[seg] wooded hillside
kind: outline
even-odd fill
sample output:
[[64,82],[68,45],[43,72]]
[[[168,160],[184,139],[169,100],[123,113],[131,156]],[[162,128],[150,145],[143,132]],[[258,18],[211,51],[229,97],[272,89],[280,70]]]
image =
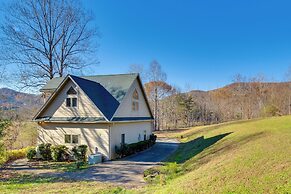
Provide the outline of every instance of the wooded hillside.
[[18,92],[14,90],[6,88],[0,88],[0,120],[2,119],[15,120],[27,120],[31,119],[36,112],[41,106],[43,102],[40,95],[30,94],[28,93]]
[[196,125],[216,123],[228,121],[232,120],[249,119],[267,116],[286,115],[291,113],[291,82],[272,83],[258,82],[237,82],[239,83],[234,83],[221,88],[209,91],[202,91],[196,90],[186,93],[177,93],[162,100],[160,104],[160,118],[161,128],[164,129],[182,127],[187,127]]

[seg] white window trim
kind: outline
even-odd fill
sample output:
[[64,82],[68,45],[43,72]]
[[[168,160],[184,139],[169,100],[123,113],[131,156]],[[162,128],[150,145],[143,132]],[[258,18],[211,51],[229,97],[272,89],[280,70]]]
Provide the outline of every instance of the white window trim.
[[[69,145],[80,145],[80,134],[65,134],[64,137],[64,144]],[[71,139],[70,143],[66,143],[65,138],[66,135],[69,135],[70,137],[70,141]],[[73,136],[77,136],[78,138],[78,143],[73,143]]]
[[[79,107],[79,94],[78,90],[76,90],[77,94],[67,94],[66,101],[65,99],[65,104],[66,108],[73,109],[78,109]],[[77,99],[77,103],[75,107],[72,106],[73,103],[73,100],[71,99],[76,98]],[[66,102],[67,98],[70,98],[70,104],[71,106],[67,106]]]

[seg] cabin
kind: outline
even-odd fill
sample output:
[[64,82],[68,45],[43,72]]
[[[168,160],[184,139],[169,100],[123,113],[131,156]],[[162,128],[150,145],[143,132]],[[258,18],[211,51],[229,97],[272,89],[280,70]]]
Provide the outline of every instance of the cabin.
[[50,143],[54,145],[62,144],[70,147],[87,144],[90,154],[101,153],[107,161],[116,158],[115,147],[125,143],[126,144],[135,143],[140,141],[147,140],[153,131],[153,117],[139,74],[119,74],[117,75],[107,75],[85,76],[80,77],[72,75],[68,75],[65,77],[52,79],[40,90],[47,98],[44,104],[32,120],[38,123],[38,143]]

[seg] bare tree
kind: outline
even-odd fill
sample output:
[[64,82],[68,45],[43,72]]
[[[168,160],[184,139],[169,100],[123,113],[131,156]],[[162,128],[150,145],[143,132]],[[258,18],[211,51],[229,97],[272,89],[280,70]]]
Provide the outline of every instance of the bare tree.
[[163,72],[160,64],[155,60],[150,64],[149,72],[148,70],[148,75],[149,83],[147,88],[146,86],[146,91],[148,91],[147,93],[153,105],[153,111],[155,119],[154,124],[154,126],[155,130],[159,130],[159,124],[158,126],[159,120],[158,116],[159,114],[159,102],[164,96],[164,94],[166,94],[168,90],[172,90],[171,89],[167,83],[165,82],[167,78],[166,73]]
[[140,76],[144,84],[147,80],[147,74],[145,70],[143,65],[136,64],[133,64],[129,65],[129,67],[128,72],[131,73],[139,73]]
[[62,77],[70,71],[75,70],[80,70],[86,66],[96,61],[87,59],[95,59],[92,54],[95,52],[95,45],[97,33],[96,28],[89,24],[93,21],[93,16],[82,8],[79,1],[67,0],[27,0],[23,1],[19,0],[9,4],[5,11],[5,20],[1,27],[3,36],[1,37],[2,53],[1,59],[11,64],[18,64],[19,74],[22,85],[26,87],[37,87],[41,86],[48,80],[58,76]]

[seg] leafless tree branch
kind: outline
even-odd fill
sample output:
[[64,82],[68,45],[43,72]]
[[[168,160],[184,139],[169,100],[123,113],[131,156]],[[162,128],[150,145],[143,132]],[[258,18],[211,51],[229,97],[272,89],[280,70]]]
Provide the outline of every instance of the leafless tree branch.
[[98,35],[97,28],[92,25],[93,19],[92,15],[85,11],[77,0],[30,0],[24,1],[18,0],[12,3],[9,3],[6,9],[4,23],[1,25],[2,37],[0,38],[2,54],[0,54],[0,58],[7,64],[17,64],[19,70],[18,74],[20,82],[24,87],[38,87],[44,84],[47,80],[58,76],[62,77],[72,70],[80,70],[92,64],[97,64],[96,55],[96,42]]

